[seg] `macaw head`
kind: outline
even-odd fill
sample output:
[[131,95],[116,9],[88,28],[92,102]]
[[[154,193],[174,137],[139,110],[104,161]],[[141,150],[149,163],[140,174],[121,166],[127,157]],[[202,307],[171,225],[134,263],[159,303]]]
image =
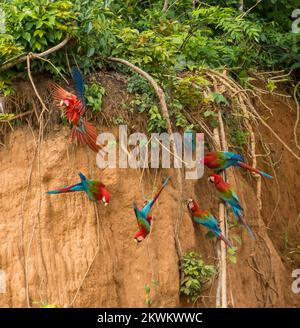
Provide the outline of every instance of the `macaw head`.
[[109,204],[110,200],[110,195],[108,191],[104,188],[103,187],[102,194],[102,200],[104,204],[104,206],[107,206]]
[[213,173],[215,174],[210,174],[208,180],[209,182],[217,184],[219,183],[223,180],[221,176],[217,174]]
[[195,211],[198,207],[197,203],[191,198],[189,198],[189,200],[188,198],[186,202],[187,204],[188,210],[191,212]]
[[60,101],[59,105],[62,107],[68,107],[75,104],[76,101],[78,101],[76,96],[74,95],[70,95],[72,96],[68,96]]
[[70,106],[70,100],[68,99],[62,99],[59,104],[61,107],[65,107],[63,106],[68,107]]
[[140,235],[136,237],[134,237],[134,241],[137,243],[138,243],[142,242],[145,238],[141,235]]

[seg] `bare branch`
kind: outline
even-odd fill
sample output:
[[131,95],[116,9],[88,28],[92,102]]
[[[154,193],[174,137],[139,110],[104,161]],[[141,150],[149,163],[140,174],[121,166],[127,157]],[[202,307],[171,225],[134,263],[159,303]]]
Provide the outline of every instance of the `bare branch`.
[[[67,38],[62,41],[62,42],[51,48],[43,52],[38,54],[32,53],[30,55],[31,58],[34,58],[45,57],[54,52],[62,48],[66,45],[69,40],[68,36]],[[3,71],[4,71],[22,62],[25,62],[27,59],[28,54],[26,54],[13,60],[8,62],[0,67],[0,72]]]
[[169,0],[165,0],[164,2],[164,6],[163,7],[162,12],[166,12],[169,6]]

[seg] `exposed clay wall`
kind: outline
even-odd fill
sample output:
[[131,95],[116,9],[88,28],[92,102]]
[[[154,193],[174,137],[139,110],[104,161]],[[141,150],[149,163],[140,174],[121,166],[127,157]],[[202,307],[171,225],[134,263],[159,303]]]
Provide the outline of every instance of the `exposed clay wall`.
[[[157,187],[167,174],[174,174],[173,170],[146,171],[141,182],[141,173],[133,170],[113,169],[100,170],[96,165],[94,153],[83,147],[77,148],[68,141],[69,131],[67,127],[56,126],[53,132],[45,136],[40,152],[31,168],[35,151],[35,140],[30,128],[23,126],[10,133],[0,151],[1,182],[0,191],[0,266],[6,273],[6,294],[0,294],[0,307],[26,307],[24,255],[27,263],[28,293],[31,303],[43,301],[61,306],[70,306],[94,257],[94,261],[74,301],[73,306],[90,307],[145,307],[145,284],[151,285],[152,305],[162,307],[184,306],[188,304],[178,296],[179,277],[178,260],[175,246],[174,227],[178,206],[174,180],[163,192],[154,211],[156,218],[151,235],[146,241],[138,245],[133,242],[136,225],[132,205],[133,200],[143,201],[143,189],[146,196],[151,196],[153,184]],[[294,256],[289,260],[289,250],[297,246],[297,216],[299,212],[299,162],[290,159],[285,151],[276,171],[282,197],[273,218],[272,213],[277,201],[276,182],[263,181],[263,203],[262,218],[258,214],[254,179],[236,168],[235,175],[237,191],[244,206],[248,221],[259,238],[255,242],[244,232],[237,228],[231,230],[231,235],[241,234],[243,243],[239,250],[237,264],[228,263],[228,298],[231,305],[237,307],[299,306],[299,296],[291,293],[291,271],[299,267],[300,259]],[[44,191],[76,182],[79,170],[90,177],[97,178],[104,182],[111,192],[112,200],[108,207],[96,206],[82,193],[73,193],[61,195],[47,195]],[[204,230],[194,226],[185,210],[180,232],[180,239],[184,250],[197,250],[208,263],[216,263],[215,242],[204,238]],[[212,187],[207,183],[207,170],[204,177],[198,181],[184,181],[184,197],[196,197],[202,206],[217,212],[217,200]],[[285,129],[286,124],[292,125],[295,112],[288,109],[283,116],[276,105],[271,122],[286,141],[292,142],[292,130]],[[207,296],[198,302],[197,306],[215,306],[215,282],[203,295]],[[274,161],[282,150],[265,130],[267,140],[273,144]],[[283,238],[284,228],[288,229],[290,240],[286,250]],[[269,171],[263,161],[259,157],[259,165]],[[99,232],[99,251],[97,252],[98,228]],[[279,101],[283,109],[285,103]]]

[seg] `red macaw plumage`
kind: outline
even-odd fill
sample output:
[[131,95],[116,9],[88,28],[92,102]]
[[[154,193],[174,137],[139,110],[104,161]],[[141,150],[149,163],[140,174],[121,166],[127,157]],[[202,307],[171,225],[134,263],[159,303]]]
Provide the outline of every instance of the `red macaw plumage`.
[[159,190],[156,194],[149,202],[145,201],[143,208],[139,209],[136,204],[136,203],[133,204],[136,218],[139,229],[135,235],[134,238],[135,241],[139,242],[143,241],[150,232],[151,228],[151,223],[154,218],[153,217],[153,216],[148,215],[152,207],[158,198],[162,191],[167,185],[171,177],[167,177]]
[[260,175],[269,179],[272,179],[272,176],[262,171],[252,167],[249,165],[243,162],[243,159],[241,155],[226,151],[214,151],[216,152],[211,152],[207,153],[204,157],[204,163],[208,168],[212,169],[217,173],[219,173],[224,170],[232,166],[238,166],[245,169],[256,173]]
[[53,89],[52,97],[57,108],[62,109],[66,118],[72,125],[71,138],[79,144],[85,144],[94,151],[98,152],[102,147],[96,144],[97,134],[96,127],[95,129],[94,125],[86,121],[83,117],[86,109],[85,103],[84,90],[84,84],[82,76],[78,69],[73,69],[73,79],[75,84],[76,90],[76,95],[67,91],[60,86],[52,82],[52,91]]

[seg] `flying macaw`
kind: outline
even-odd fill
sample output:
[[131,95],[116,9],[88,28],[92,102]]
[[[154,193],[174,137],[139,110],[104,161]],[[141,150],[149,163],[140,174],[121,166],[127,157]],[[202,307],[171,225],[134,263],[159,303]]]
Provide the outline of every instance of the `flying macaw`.
[[57,194],[70,192],[81,191],[87,192],[86,193],[88,197],[91,201],[102,201],[106,207],[110,201],[110,195],[104,184],[103,185],[100,181],[94,180],[87,180],[85,176],[80,171],[79,175],[81,182],[77,184],[72,185],[58,189],[49,191],[46,193],[51,194]]
[[55,104],[59,109],[63,110],[64,114],[67,119],[72,125],[71,138],[79,144],[85,144],[93,150],[93,151],[98,152],[101,147],[102,146],[96,145],[97,133],[95,126],[84,119],[84,114],[86,110],[86,103],[84,93],[84,83],[82,75],[78,68],[73,68],[72,75],[76,91],[76,95],[69,92],[64,89],[58,85],[54,83],[50,84],[53,90],[52,96]]
[[216,218],[207,210],[201,210],[195,200],[191,199],[187,199],[187,206],[190,213],[193,221],[198,224],[200,224],[204,226],[210,230],[218,239],[220,239],[225,242],[225,244],[229,247],[233,247],[232,243],[223,235],[220,228]]
[[142,209],[139,209],[135,202],[133,205],[136,218],[139,229],[137,233],[135,234],[134,239],[136,242],[140,242],[144,240],[149,233],[151,228],[151,222],[154,218],[152,216],[148,215],[152,207],[158,198],[163,189],[166,187],[171,177],[167,177],[162,186],[155,196],[148,202],[146,201]]
[[212,169],[217,173],[219,173],[224,170],[232,166],[238,166],[250,171],[254,172],[260,175],[269,179],[270,179],[274,178],[272,176],[262,171],[252,167],[249,165],[243,162],[243,160],[242,156],[231,152],[225,151],[214,151],[216,152],[211,152],[207,153],[204,157],[204,163],[208,168]]
[[209,177],[209,181],[213,183],[214,183],[215,186],[217,190],[217,196],[228,205],[229,205],[233,213],[235,218],[238,220],[240,220],[243,225],[247,230],[252,238],[255,239],[254,235],[252,231],[248,225],[244,217],[244,211],[242,207],[239,202],[239,200],[237,196],[229,183],[225,182],[221,176],[216,174],[211,174]]

